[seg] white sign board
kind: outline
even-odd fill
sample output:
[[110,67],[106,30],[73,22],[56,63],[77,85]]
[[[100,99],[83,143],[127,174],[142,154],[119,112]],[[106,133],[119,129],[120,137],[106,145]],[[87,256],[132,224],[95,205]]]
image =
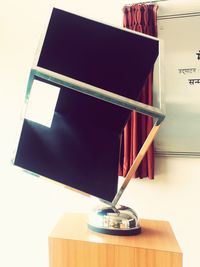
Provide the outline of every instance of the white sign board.
[[173,155],[179,155],[200,156],[200,36],[199,32],[200,20],[200,12],[187,14],[168,16],[158,19],[159,38],[163,40],[164,46],[161,52],[164,56],[161,65],[161,76],[163,87],[162,101],[166,111],[166,117],[162,125],[155,142],[156,151],[160,154]]

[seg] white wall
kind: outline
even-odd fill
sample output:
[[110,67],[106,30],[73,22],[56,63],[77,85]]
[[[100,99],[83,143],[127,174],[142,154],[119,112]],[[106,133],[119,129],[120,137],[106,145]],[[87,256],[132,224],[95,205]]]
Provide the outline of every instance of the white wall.
[[[47,238],[52,228],[62,213],[68,211],[86,211],[90,208],[91,200],[48,181],[28,174],[11,165],[11,161],[19,118],[29,72],[41,33],[53,5],[64,7],[68,10],[120,26],[122,25],[122,7],[125,1],[83,1],[79,0],[73,1],[68,0],[52,1],[45,0],[41,1],[15,1],[7,0],[1,5],[0,22],[0,70],[1,76],[0,99],[0,116],[1,128],[0,151],[0,249],[0,266],[9,267],[14,266],[27,267],[37,266],[48,267],[48,261]],[[177,158],[157,157],[156,162],[156,175],[155,180],[132,180],[121,202],[135,208],[140,217],[167,220],[171,223],[184,254],[184,267],[199,267],[198,242],[200,238],[200,231],[198,227],[200,223],[200,218],[198,204],[200,200],[199,190],[200,186],[200,158]],[[170,5],[163,4],[160,10],[170,12]],[[175,1],[171,1],[173,9]],[[182,4],[182,0],[177,1]]]

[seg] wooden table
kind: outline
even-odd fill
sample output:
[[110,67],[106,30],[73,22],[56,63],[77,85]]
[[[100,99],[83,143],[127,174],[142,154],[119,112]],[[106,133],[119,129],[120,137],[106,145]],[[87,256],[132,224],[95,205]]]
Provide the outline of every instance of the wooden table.
[[49,255],[50,267],[182,267],[182,253],[170,225],[167,221],[147,220],[141,218],[140,222],[142,229],[142,233],[136,236],[112,236],[93,232],[87,228],[87,216],[83,214],[70,213],[63,216],[55,227],[49,237]]

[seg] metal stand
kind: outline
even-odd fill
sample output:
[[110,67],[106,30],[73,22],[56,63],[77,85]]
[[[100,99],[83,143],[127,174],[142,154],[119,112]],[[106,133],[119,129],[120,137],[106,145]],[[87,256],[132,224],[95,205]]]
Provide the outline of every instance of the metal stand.
[[89,216],[89,220],[88,225],[89,229],[90,229],[96,232],[113,235],[123,236],[136,235],[140,233],[141,229],[137,215],[133,209],[124,206],[120,206],[119,208],[110,207],[108,206],[97,210]]

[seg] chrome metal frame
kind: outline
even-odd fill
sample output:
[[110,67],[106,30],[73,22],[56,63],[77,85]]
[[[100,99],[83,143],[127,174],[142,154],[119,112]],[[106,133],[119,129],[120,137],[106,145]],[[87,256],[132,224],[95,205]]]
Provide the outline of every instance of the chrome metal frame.
[[161,122],[164,120],[165,116],[163,112],[159,109],[142,103],[125,97],[105,90],[77,80],[68,77],[46,69],[36,66],[31,69],[28,82],[26,96],[26,102],[28,102],[31,89],[34,79],[41,78],[47,82],[51,82],[57,85],[64,86],[68,88],[91,96],[124,108],[153,117],[155,120],[154,125],[145,142],[140,150],[127,175],[123,184],[113,200],[110,204],[115,207],[129,182],[131,178],[132,173],[136,171],[139,165],[152,142],[156,135],[160,127]]

